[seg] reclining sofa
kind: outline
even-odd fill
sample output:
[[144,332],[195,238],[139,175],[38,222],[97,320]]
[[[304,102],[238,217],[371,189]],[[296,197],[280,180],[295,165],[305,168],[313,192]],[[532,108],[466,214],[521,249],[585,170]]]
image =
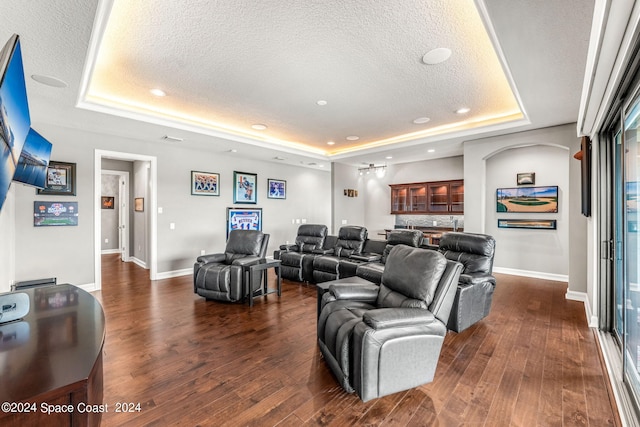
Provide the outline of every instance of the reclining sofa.
[[297,235],[294,244],[288,245],[281,245],[279,250],[274,251],[274,259],[281,259],[281,277],[291,280],[308,282],[312,280],[311,274],[313,267],[313,258],[318,255],[330,252],[330,249],[324,247],[327,239],[327,233],[328,229],[325,225],[313,224],[303,224],[298,229]]
[[379,260],[365,263],[358,266],[356,270],[356,274],[357,276],[378,284],[381,282],[383,272],[388,255],[395,245],[402,244],[413,247],[419,247],[423,239],[423,233],[418,230],[398,229],[390,232],[381,256]]

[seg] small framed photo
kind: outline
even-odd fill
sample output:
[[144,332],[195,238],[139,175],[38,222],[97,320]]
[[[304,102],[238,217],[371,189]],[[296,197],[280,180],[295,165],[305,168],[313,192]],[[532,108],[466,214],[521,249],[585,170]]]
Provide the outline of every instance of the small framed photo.
[[134,201],[134,211],[139,212],[144,212],[144,198],[135,198]]
[[213,173],[197,171],[191,171],[191,195],[220,196],[219,187],[220,174],[216,173]]
[[76,196],[76,164],[63,162],[50,161],[46,171],[45,184],[45,188],[37,190],[37,194],[54,195],[65,195]]
[[114,197],[110,196],[102,196],[101,199],[101,208],[104,209],[114,209],[114,205],[115,201],[114,202]]
[[518,173],[517,176],[517,185],[534,185],[535,183],[535,173]]
[[242,204],[257,204],[257,174],[234,171],[234,181],[233,188],[234,190],[233,203]]
[[284,180],[272,179],[268,179],[268,198],[279,199],[286,199],[286,181]]

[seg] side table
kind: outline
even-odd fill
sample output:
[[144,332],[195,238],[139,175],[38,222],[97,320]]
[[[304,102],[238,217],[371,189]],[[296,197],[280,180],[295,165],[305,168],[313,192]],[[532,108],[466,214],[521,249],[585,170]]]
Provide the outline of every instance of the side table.
[[[249,300],[249,307],[253,306],[253,298],[257,296],[265,296],[272,293],[277,293],[278,296],[281,296],[281,275],[280,270],[281,260],[267,259],[264,262],[247,266],[244,270],[245,278],[244,282],[247,287],[244,292]],[[274,268],[277,276],[277,285],[276,289],[268,288],[268,277],[267,270],[270,268]],[[260,272],[264,271],[262,279],[263,279],[262,286],[253,292],[256,273]]]

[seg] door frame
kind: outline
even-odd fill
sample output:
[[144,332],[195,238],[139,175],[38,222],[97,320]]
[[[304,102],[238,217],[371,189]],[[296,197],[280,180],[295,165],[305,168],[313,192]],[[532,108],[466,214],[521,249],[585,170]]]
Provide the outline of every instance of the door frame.
[[148,197],[149,209],[148,213],[149,225],[149,232],[147,238],[147,242],[149,250],[149,260],[148,264],[150,272],[150,280],[157,280],[158,273],[157,268],[158,261],[157,260],[157,157],[153,156],[122,152],[103,150],[96,149],[94,153],[94,280],[95,290],[102,289],[101,271],[101,190],[102,158],[127,161],[146,161],[150,163],[149,178],[149,192]]

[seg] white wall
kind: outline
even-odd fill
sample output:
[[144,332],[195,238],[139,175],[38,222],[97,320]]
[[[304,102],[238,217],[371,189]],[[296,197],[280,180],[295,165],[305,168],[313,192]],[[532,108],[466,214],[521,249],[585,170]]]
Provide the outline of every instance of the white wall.
[[[0,290],[9,290],[10,280],[26,280],[45,277],[57,277],[59,283],[90,285],[94,280],[94,251],[93,232],[95,199],[93,182],[95,149],[156,156],[158,160],[158,206],[163,208],[163,214],[158,214],[158,274],[191,269],[195,259],[203,249],[208,253],[223,251],[226,239],[226,208],[233,206],[232,190],[233,170],[258,173],[258,203],[254,205],[237,205],[263,208],[263,230],[271,235],[269,248],[270,252],[286,241],[294,239],[298,225],[290,223],[293,218],[304,218],[309,223],[329,224],[331,219],[331,178],[329,172],[277,163],[268,163],[242,158],[242,148],[235,154],[216,151],[215,139],[207,149],[154,141],[134,140],[47,125],[39,125],[39,131],[53,143],[52,160],[77,163],[77,196],[46,196],[48,200],[79,201],[79,225],[75,227],[33,227],[33,200],[45,200],[31,188],[15,185],[15,222],[10,219],[11,208],[3,209],[0,215],[0,231],[4,236],[13,226],[16,234],[21,237],[15,242],[15,263],[3,256],[1,263],[2,281]],[[216,172],[221,174],[221,195],[217,197],[191,196],[190,191],[190,170]],[[287,180],[287,198],[283,200],[266,198],[267,177]],[[4,249],[4,238],[0,251],[13,252],[11,247]],[[175,230],[168,229],[171,222],[176,224]]]
[[[366,226],[365,221],[365,204],[366,196],[361,178],[356,167],[351,166],[339,163],[332,163],[332,202],[333,206],[332,219],[332,223],[329,228],[331,234],[337,234],[339,229],[343,225],[351,225]],[[358,197],[349,197],[344,195],[344,189],[358,190]],[[374,238],[375,233],[368,229],[369,237]]]
[[[587,221],[580,213],[580,181],[579,162],[571,157],[579,148],[579,140],[576,136],[575,125],[569,124],[464,143],[465,209],[465,231],[484,233],[497,230],[487,230],[488,224],[496,223],[495,192],[497,186],[504,186],[503,180],[514,183],[516,169],[511,170],[502,178],[502,172],[493,169],[494,165],[500,168],[511,167],[504,162],[489,160],[505,151],[524,154],[516,156],[518,172],[536,172],[536,184],[543,182],[538,180],[538,173],[548,182],[554,181],[559,183],[562,197],[558,219],[564,223],[558,230],[557,239],[541,239],[542,233],[524,237],[515,230],[502,230],[497,237],[496,258],[496,267],[537,274],[543,277],[548,274],[550,278],[565,279],[569,273],[569,290],[579,292],[586,292],[586,281],[584,274],[587,268]],[[545,150],[548,146],[556,147],[557,152],[564,152],[562,161],[557,154],[532,157],[536,149]],[[520,249],[525,250],[529,260],[523,260],[523,255],[515,252]],[[562,243],[565,238],[560,233],[566,233],[568,244]],[[551,171],[547,166],[547,162],[555,165]],[[550,259],[549,252],[560,258]]]
[[15,221],[15,191],[14,189],[15,183],[13,183],[9,191],[0,211],[0,293],[9,291],[14,280],[15,272],[15,229],[14,225]]

